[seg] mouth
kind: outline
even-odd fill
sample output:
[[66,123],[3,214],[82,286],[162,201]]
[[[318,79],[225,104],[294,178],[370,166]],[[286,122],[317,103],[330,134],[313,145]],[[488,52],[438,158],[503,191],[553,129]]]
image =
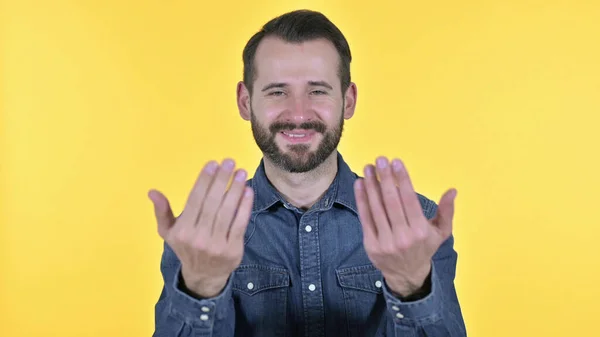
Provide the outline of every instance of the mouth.
[[280,133],[286,141],[296,144],[297,143],[302,143],[309,142],[314,137],[315,133],[314,131],[306,130],[288,130],[284,131],[281,131]]

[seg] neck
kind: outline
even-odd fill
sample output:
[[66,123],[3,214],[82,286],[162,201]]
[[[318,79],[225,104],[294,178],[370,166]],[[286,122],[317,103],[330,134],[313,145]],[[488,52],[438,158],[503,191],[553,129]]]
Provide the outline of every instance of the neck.
[[337,173],[338,168],[337,157],[337,151],[335,151],[320,165],[311,171],[303,173],[292,173],[283,170],[275,165],[265,157],[264,159],[265,173],[270,182],[285,199],[291,204],[297,207],[305,210],[311,208],[325,193],[333,181]]

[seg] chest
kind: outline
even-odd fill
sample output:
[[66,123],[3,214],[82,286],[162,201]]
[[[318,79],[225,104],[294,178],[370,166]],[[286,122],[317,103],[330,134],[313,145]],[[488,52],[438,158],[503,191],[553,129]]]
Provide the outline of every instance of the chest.
[[313,268],[319,268],[325,271],[330,271],[341,268],[369,264],[370,262],[364,250],[362,226],[357,215],[349,210],[333,208],[324,212],[311,212],[299,214],[292,210],[282,208],[276,211],[264,212],[252,217],[245,234],[245,252],[242,265],[268,265],[276,267],[286,268],[292,275]]

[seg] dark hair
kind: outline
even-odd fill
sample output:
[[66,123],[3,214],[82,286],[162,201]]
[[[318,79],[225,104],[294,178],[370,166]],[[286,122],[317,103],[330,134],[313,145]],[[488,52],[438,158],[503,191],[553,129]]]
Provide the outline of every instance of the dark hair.
[[271,20],[264,25],[261,30],[254,34],[247,43],[243,51],[243,62],[244,66],[243,75],[243,82],[252,94],[253,83],[256,77],[256,71],[254,61],[257,48],[262,39],[268,36],[273,36],[278,37],[287,42],[298,43],[323,38],[331,42],[335,47],[340,57],[338,73],[341,81],[342,93],[344,93],[349,86],[351,81],[350,71],[351,53],[348,43],[342,32],[322,13],[310,10],[296,10],[277,17]]

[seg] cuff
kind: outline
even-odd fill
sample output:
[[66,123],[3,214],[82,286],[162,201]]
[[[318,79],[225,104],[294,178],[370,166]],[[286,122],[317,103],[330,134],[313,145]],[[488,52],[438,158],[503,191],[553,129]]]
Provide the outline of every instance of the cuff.
[[170,311],[172,315],[177,317],[186,322],[200,328],[212,328],[216,320],[221,320],[225,318],[227,313],[229,301],[232,296],[232,277],[229,278],[225,287],[220,294],[214,297],[205,299],[198,299],[193,297],[181,290],[183,286],[181,283],[181,265],[179,265],[176,271],[174,279],[170,289],[172,293]]
[[436,273],[435,264],[432,264],[431,277],[431,290],[429,294],[419,300],[413,301],[403,301],[394,295],[385,282],[383,285],[383,291],[388,311],[392,317],[395,324],[410,325],[417,323],[431,323],[441,318],[442,292],[440,281]]

